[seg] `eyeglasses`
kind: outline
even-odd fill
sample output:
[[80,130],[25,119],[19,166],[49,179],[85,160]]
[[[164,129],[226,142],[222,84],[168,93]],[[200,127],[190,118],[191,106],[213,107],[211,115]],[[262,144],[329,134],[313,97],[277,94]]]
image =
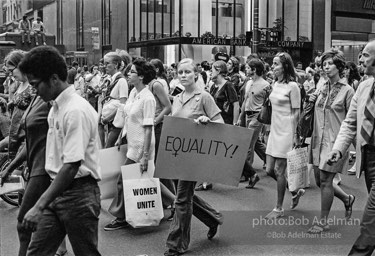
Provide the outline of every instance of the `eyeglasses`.
[[133,70],[130,70],[129,73],[138,74],[138,72]]
[[9,74],[13,74],[13,71],[18,67],[10,68],[9,68],[5,66],[3,68],[5,71],[11,73]]

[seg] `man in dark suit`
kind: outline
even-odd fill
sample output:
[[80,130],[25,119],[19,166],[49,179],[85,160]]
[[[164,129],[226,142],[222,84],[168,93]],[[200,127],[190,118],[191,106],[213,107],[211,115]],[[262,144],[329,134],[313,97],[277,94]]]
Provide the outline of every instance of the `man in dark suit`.
[[75,61],[73,61],[72,66],[72,68],[68,70],[68,75],[67,80],[68,84],[74,84],[74,80],[77,73],[78,66],[79,66],[77,62]]

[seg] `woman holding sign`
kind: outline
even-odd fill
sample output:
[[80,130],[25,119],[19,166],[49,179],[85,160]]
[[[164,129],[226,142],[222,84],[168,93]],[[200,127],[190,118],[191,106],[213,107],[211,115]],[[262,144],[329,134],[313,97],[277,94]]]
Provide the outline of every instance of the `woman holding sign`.
[[[291,151],[294,146],[298,146],[300,143],[296,130],[300,112],[300,104],[301,100],[299,87],[296,82],[296,73],[294,68],[292,59],[288,53],[281,52],[274,57],[272,67],[276,80],[273,86],[273,89],[269,97],[272,105],[272,113],[270,129],[270,135],[268,140],[266,152],[267,156],[266,164],[267,162],[266,173],[277,181],[277,202],[276,206],[265,218],[272,219],[280,217],[284,215],[283,204],[287,183],[285,174],[287,166],[287,152]],[[292,203],[291,208],[293,209],[297,206],[299,199],[305,192],[302,188],[297,191],[293,191]]]
[[[155,138],[153,130],[156,104],[153,94],[147,89],[147,84],[151,82],[156,75],[153,65],[143,60],[135,60],[132,65],[128,73],[129,83],[134,86],[124,107],[125,117],[126,120],[124,130],[126,133],[128,144],[127,157],[125,165],[136,163],[140,163],[142,172],[147,171],[148,167],[148,161],[154,159],[155,155]],[[110,231],[120,229],[129,226],[126,221],[122,177],[120,173],[117,183],[117,192],[109,208],[109,212],[117,218],[105,226],[103,230]]]
[[[180,255],[187,251],[190,240],[190,234],[191,218],[193,214],[206,225],[210,228],[207,234],[208,239],[212,239],[216,234],[218,225],[222,223],[222,214],[213,209],[210,205],[194,194],[195,181],[189,181],[179,180],[177,186],[177,191],[175,203],[176,212],[171,226],[169,235],[166,244],[169,249],[163,254],[167,256]],[[175,97],[172,106],[172,116],[177,117],[190,119],[198,124],[205,124],[209,122],[213,122],[224,123],[219,110],[210,94],[199,87],[195,82],[198,76],[197,68],[192,59],[182,59],[177,66],[179,82],[184,86],[185,90]]]

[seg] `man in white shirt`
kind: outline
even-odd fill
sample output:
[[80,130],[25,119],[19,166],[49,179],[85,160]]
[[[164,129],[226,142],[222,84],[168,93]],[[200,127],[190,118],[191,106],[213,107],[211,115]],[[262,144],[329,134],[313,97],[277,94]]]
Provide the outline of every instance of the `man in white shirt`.
[[44,101],[53,103],[48,116],[49,131],[47,135],[46,152],[46,163],[45,168],[52,181],[51,185],[43,194],[36,203],[26,214],[22,223],[23,227],[34,232],[27,252],[27,256],[46,255],[53,255],[67,234],[75,255],[101,255],[98,251],[98,227],[100,208],[100,190],[97,183],[101,178],[98,162],[98,130],[97,125],[98,117],[96,112],[87,101],[75,93],[74,88],[67,83],[67,67],[64,59],[55,48],[49,46],[35,47],[26,54],[19,66],[20,71],[27,75],[29,82]]
[[36,45],[39,45],[38,40],[38,35],[40,34],[42,37],[43,45],[46,45],[45,30],[45,28],[43,22],[42,22],[40,17],[37,17],[37,20],[32,22],[32,31],[34,32],[35,42]]

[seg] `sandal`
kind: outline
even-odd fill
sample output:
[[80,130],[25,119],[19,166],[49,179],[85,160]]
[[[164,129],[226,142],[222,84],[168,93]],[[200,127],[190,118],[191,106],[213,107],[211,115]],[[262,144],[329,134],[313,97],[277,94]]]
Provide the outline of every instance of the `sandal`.
[[356,198],[355,197],[354,195],[349,195],[349,201],[347,205],[345,205],[345,217],[347,220],[351,218],[352,212],[352,207]]
[[329,225],[325,225],[321,223],[320,223],[318,224],[317,224],[311,227],[307,232],[311,234],[319,234],[326,231],[330,229]]
[[64,251],[57,252],[56,251],[55,256],[63,256],[67,255],[68,251],[66,250]]
[[305,190],[303,189],[299,189],[297,193],[293,196],[292,195],[292,200],[291,209],[293,209],[298,205],[300,197],[301,197],[305,194]]

